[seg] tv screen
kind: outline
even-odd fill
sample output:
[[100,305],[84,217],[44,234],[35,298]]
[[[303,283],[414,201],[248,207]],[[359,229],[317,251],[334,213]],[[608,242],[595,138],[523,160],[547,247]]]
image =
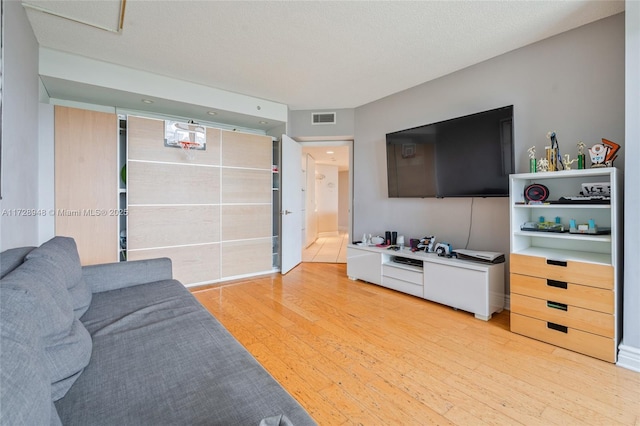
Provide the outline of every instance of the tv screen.
[[386,134],[388,194],[390,198],[407,197],[499,197],[508,196],[509,184],[508,180],[509,174],[514,172],[513,135],[513,105],[391,133]]

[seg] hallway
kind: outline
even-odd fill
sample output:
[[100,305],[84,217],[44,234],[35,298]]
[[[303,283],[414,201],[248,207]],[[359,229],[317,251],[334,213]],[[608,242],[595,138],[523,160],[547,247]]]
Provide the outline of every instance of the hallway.
[[320,237],[316,239],[316,241],[307,248],[303,249],[302,258],[302,262],[344,263],[346,263],[347,255],[347,245],[349,242],[349,237],[347,233],[340,233],[339,235]]

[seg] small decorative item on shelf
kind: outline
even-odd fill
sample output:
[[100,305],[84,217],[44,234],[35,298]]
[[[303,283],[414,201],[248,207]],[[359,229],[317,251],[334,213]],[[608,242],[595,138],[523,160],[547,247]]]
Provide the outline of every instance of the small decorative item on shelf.
[[605,164],[608,168],[613,166],[613,162],[617,157],[617,153],[620,148],[620,145],[616,143],[603,138],[602,137],[602,142],[607,148],[608,146],[608,151],[607,155],[605,159]]
[[584,150],[585,144],[581,141],[577,143],[578,153],[578,157],[577,155],[578,163],[578,169],[585,169],[586,167]]
[[609,148],[603,144],[596,144],[589,148],[589,152],[592,164],[591,167],[594,168],[606,167],[605,163]]
[[565,170],[571,170],[571,164],[572,164],[579,159],[576,159],[578,158],[570,160],[570,156],[569,154],[565,154],[564,157],[564,164]]
[[538,172],[545,172],[549,171],[549,161],[545,158],[541,158],[539,161],[537,166]]
[[531,146],[527,151],[529,155],[529,172],[534,174],[537,170],[535,154],[535,146]]
[[563,167],[562,159],[559,148],[559,143],[557,139],[555,131],[547,132],[547,137],[551,142],[551,146],[546,147],[547,158],[548,162],[548,171],[558,171],[565,167]]

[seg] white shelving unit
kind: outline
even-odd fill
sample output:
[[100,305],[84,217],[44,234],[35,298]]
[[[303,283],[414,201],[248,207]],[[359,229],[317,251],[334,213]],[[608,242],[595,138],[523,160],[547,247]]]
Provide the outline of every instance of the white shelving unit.
[[[359,246],[351,244],[347,249],[347,274],[351,280],[359,279],[365,281],[472,313],[479,319],[486,321],[490,319],[493,313],[502,312],[504,305],[504,263],[496,264],[489,264],[453,258],[440,257],[434,253],[412,252],[408,249],[394,251],[374,246]],[[410,265],[394,262],[394,256],[418,261],[418,265]]]
[[[622,228],[620,197],[622,190],[621,172],[614,168],[595,168],[595,169],[519,174],[510,176],[511,282],[511,327],[512,331],[611,362],[617,360],[617,345],[619,341],[621,299],[619,290],[621,278]],[[581,234],[528,231],[520,230],[524,222],[538,222],[542,219],[551,222],[560,221],[567,231],[572,218],[578,225],[594,220],[598,228],[611,228],[610,234]],[[563,204],[553,203],[562,197],[579,195],[584,183],[607,183],[610,187],[611,204]],[[549,197],[544,204],[526,204],[524,194],[527,186],[534,183],[545,185],[549,190]]]

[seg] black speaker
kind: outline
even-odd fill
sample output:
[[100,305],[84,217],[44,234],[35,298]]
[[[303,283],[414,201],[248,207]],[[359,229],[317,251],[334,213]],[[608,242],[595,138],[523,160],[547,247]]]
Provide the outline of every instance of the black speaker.
[[524,197],[526,201],[533,202],[541,202],[547,200],[549,195],[549,191],[547,187],[541,184],[536,183],[527,186],[524,191]]

